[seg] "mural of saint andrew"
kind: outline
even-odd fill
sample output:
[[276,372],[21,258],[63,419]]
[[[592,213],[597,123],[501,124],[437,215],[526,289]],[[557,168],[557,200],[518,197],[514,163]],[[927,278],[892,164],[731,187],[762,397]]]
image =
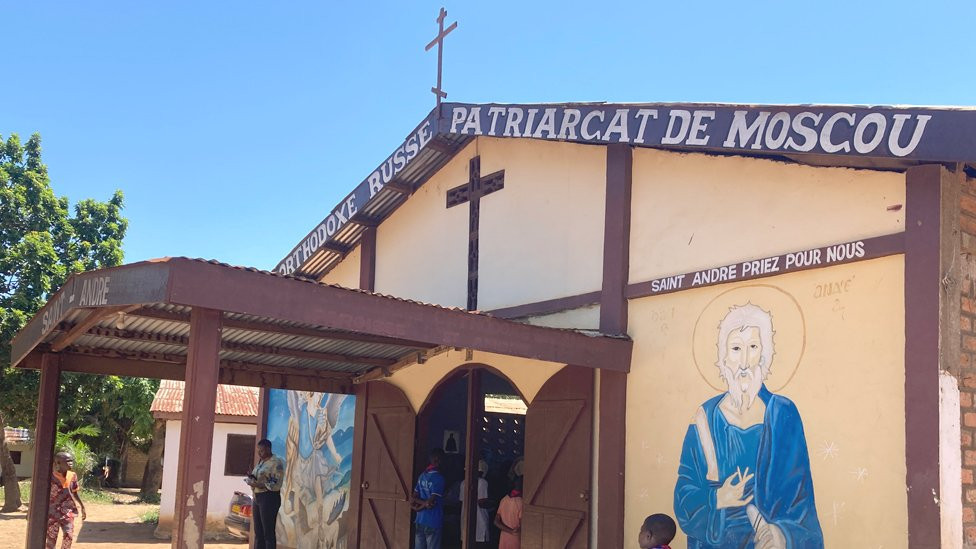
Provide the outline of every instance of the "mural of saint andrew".
[[823,536],[815,505],[813,485],[802,422],[795,404],[785,397],[771,393],[764,385],[773,359],[773,328],[770,314],[756,305],[733,306],[719,325],[717,366],[727,386],[727,391],[705,402],[697,411],[685,435],[674,494],[674,508],[679,524],[688,537],[688,549],[733,548],[781,549],[823,548]]

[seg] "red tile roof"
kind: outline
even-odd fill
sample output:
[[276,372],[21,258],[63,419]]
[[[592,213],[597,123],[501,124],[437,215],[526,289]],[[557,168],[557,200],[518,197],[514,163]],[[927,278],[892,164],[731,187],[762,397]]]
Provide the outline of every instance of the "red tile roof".
[[[218,385],[218,390],[215,411],[217,415],[226,415],[250,417],[256,417],[258,410],[258,388],[229,385]],[[184,388],[184,381],[162,380],[151,406],[151,412],[168,413],[182,413]]]
[[4,434],[6,441],[10,443],[19,442],[29,442],[31,439],[30,431],[25,428],[20,428],[4,427]]

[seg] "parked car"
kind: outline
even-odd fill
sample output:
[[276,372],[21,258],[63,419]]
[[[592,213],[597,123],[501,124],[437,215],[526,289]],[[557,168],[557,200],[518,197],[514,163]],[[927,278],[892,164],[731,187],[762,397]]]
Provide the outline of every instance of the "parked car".
[[252,499],[250,496],[238,491],[235,491],[230,503],[230,507],[229,512],[224,520],[225,526],[231,535],[243,539],[249,539],[252,511]]

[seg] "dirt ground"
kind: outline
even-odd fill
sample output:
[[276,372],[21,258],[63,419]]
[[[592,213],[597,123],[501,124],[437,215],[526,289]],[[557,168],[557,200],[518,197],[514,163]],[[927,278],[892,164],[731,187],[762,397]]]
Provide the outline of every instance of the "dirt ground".
[[[154,505],[134,503],[122,496],[116,498],[116,503],[85,503],[89,519],[82,523],[78,517],[75,524],[76,538],[73,547],[79,549],[124,549],[134,545],[141,549],[167,549],[171,547],[171,541],[154,538],[155,524],[143,524],[140,517],[145,513],[159,507]],[[0,549],[23,549],[26,537],[26,507],[15,513],[0,513]],[[246,549],[246,543],[227,540],[216,542],[207,542],[205,546],[209,549]]]

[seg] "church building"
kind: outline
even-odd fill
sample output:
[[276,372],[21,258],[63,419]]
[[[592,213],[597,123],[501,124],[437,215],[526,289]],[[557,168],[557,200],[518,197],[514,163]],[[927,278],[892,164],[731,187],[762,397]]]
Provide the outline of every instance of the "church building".
[[[282,548],[412,548],[411,493],[432,449],[444,450],[444,547],[469,547],[498,535],[482,513],[520,483],[524,507],[520,535],[523,549],[633,548],[645,516],[665,512],[678,522],[674,548],[976,547],[976,108],[701,104],[439,104],[269,272],[198,260],[167,258],[73,275],[13,340],[11,364],[41,370],[33,478],[50,477],[61,372],[143,376],[185,381],[174,502],[173,549],[201,549],[206,521],[217,383],[261,387],[256,431],[286,460],[277,535]],[[34,482],[27,548],[43,548],[48,484]]]
[[[584,365],[517,358],[456,347],[439,347],[357,377],[349,547],[410,547],[409,494],[431,448],[458,444],[449,474],[471,487],[483,460],[505,472],[519,458],[524,486],[523,548],[633,547],[644,516],[661,512],[677,518],[675,547],[961,547],[975,543],[973,461],[973,296],[976,238],[976,109],[704,104],[443,104],[435,110],[279,263],[275,272],[536,325],[632,341],[627,360]],[[485,397],[521,398],[528,410],[509,424],[485,412]],[[475,509],[463,508],[458,539],[473,547]]]

